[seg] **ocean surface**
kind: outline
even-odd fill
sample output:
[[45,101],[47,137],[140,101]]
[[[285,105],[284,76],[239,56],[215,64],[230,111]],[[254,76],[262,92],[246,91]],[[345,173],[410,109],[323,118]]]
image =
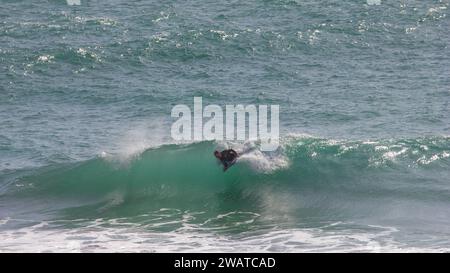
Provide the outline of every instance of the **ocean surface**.
[[[48,0],[0,0],[0,252],[166,252],[170,251],[321,252],[450,252],[450,1],[338,0],[325,1],[299,0],[202,1]],[[171,108],[177,104],[193,105],[194,96],[202,97],[204,104],[263,104],[280,106],[280,148],[272,153],[261,151],[257,143],[209,141],[178,143],[170,138]],[[227,172],[222,171],[211,153],[218,147],[244,148],[253,147]]]

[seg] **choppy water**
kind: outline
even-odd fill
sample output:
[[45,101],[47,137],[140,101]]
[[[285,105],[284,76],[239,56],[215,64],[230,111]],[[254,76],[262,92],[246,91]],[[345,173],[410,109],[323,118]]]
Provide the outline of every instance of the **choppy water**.
[[[368,5],[366,1],[200,1],[80,1],[80,5],[68,5],[66,1],[11,1],[1,0],[0,18],[0,251],[377,251],[450,251],[450,117],[449,104],[450,40],[449,1],[381,1],[380,5]],[[202,96],[204,104],[280,104],[281,148],[268,154],[254,149],[224,174],[212,158],[212,151],[225,143],[174,144],[170,138],[171,108],[178,103],[192,105],[194,96]]]

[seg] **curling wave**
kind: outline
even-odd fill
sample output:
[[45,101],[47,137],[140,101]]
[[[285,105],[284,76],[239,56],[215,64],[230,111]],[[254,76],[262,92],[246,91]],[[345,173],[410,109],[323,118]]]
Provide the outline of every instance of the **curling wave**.
[[7,183],[0,200],[27,200],[35,205],[26,207],[25,212],[39,210],[70,218],[109,216],[113,217],[135,215],[162,208],[170,208],[217,213],[243,209],[272,216],[282,214],[296,217],[306,207],[318,207],[326,215],[333,215],[338,202],[331,202],[330,199],[346,197],[357,198],[367,196],[374,198],[403,198],[439,200],[448,200],[450,195],[438,178],[444,175],[450,164],[450,138],[446,137],[367,141],[330,140],[307,136],[288,136],[283,139],[281,149],[270,154],[262,152],[255,147],[241,157],[237,164],[224,173],[213,157],[211,152],[219,145],[214,142],[202,142],[190,144],[172,144],[148,149],[126,162],[107,155],[81,162],[54,166],[24,171]]

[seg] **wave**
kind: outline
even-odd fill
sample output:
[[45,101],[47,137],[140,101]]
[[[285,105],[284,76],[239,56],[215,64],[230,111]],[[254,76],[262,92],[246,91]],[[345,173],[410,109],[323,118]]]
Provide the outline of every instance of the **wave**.
[[317,207],[323,211],[323,215],[334,215],[336,207],[343,206],[346,198],[358,199],[377,198],[381,200],[406,198],[415,199],[448,200],[450,196],[445,181],[450,163],[450,137],[431,137],[367,141],[334,140],[306,136],[292,135],[284,138],[281,146],[276,152],[268,153],[260,151],[256,143],[249,147],[230,144],[238,150],[248,150],[232,168],[224,173],[211,153],[221,144],[212,141],[187,144],[172,144],[150,148],[125,161],[106,154],[90,160],[68,164],[61,164],[25,171],[2,183],[3,193],[0,197],[0,201],[33,202],[34,206],[25,206],[25,211],[40,210],[70,217],[129,216],[163,208],[171,208],[194,211],[207,211],[211,213],[245,210],[264,214],[270,217],[276,215],[290,217],[299,213],[305,214],[305,208]]

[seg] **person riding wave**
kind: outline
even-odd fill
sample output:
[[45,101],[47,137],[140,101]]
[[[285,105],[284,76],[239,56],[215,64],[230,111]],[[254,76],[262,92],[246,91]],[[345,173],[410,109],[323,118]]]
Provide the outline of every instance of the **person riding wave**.
[[221,163],[223,164],[224,168],[223,170],[225,171],[235,163],[239,155],[238,154],[235,150],[231,149],[228,149],[221,152],[220,152],[216,150],[214,153],[215,157],[220,160]]

